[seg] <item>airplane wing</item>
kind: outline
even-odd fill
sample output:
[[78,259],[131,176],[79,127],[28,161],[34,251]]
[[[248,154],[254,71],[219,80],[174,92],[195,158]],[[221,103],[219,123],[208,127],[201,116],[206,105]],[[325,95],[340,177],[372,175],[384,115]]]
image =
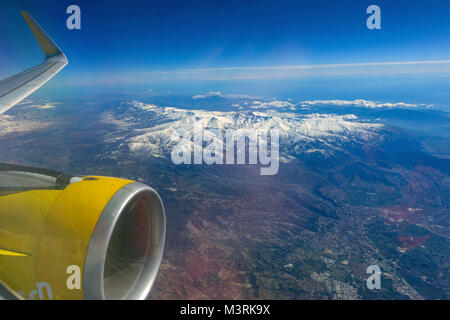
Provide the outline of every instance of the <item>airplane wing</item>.
[[26,12],[21,12],[42,49],[45,55],[45,60],[41,64],[6,79],[0,81],[0,114],[2,114],[24,99],[42,86],[53,77],[69,63],[64,54],[33,18]]
[[[11,77],[0,81],[0,115],[7,111],[45,84],[49,80],[53,77],[68,64],[68,60],[60,49],[31,16],[26,12],[22,12],[24,18],[37,40],[45,55],[45,60],[40,64]],[[21,297],[12,292],[5,284],[0,281],[0,300],[5,299],[20,299]]]

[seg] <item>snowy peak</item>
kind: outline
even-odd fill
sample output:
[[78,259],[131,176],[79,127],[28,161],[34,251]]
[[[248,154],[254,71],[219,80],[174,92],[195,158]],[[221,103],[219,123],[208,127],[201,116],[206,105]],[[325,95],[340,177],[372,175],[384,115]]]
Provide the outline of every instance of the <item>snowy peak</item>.
[[[217,138],[222,138],[226,130],[231,129],[255,130],[259,134],[267,134],[274,129],[279,131],[281,150],[284,150],[286,159],[294,157],[298,154],[305,152],[318,152],[324,154],[332,154],[337,150],[342,150],[342,144],[351,141],[357,143],[362,143],[376,137],[382,125],[360,121],[354,114],[342,115],[311,113],[306,115],[293,112],[282,112],[277,109],[255,110],[251,106],[246,110],[221,112],[221,111],[190,110],[173,107],[163,107],[135,101],[124,103],[102,115],[102,122],[116,126],[117,130],[108,137],[107,141],[120,141],[122,145],[126,145],[135,155],[145,155],[157,157],[167,157],[176,142],[171,140],[179,128],[193,133],[195,126],[208,130],[216,129]],[[275,103],[281,106],[281,101]],[[290,107],[289,103],[284,105]]]

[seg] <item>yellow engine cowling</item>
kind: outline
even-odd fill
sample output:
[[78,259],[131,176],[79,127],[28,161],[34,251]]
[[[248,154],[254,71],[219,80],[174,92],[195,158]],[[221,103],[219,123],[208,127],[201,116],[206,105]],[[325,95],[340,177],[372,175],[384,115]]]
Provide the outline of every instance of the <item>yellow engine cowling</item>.
[[89,176],[75,181],[60,189],[51,189],[45,188],[33,190],[23,189],[0,191],[0,281],[7,287],[22,298],[29,299],[145,299],[151,289],[160,265],[164,248],[165,234],[165,217],[163,205],[159,196],[153,189],[140,183],[116,178]]

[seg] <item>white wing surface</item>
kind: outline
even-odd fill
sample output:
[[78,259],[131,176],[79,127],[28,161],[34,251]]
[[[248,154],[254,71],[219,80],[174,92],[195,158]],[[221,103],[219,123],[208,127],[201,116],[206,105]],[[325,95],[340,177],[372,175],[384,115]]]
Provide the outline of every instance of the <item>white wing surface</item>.
[[45,55],[44,62],[36,66],[4,80],[0,81],[0,114],[4,113],[42,86],[53,77],[68,64],[68,60],[60,49],[31,16],[26,12],[21,12],[27,23],[40,45]]

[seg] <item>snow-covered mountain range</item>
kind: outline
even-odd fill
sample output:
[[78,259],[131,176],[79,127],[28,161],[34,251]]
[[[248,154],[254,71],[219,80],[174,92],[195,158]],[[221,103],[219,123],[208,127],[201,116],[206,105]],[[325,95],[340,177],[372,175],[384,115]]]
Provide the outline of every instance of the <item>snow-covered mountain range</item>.
[[380,138],[378,133],[384,125],[362,121],[354,114],[341,115],[314,113],[307,114],[292,112],[292,103],[283,103],[277,101],[276,105],[288,107],[287,111],[276,108],[267,109],[268,103],[255,104],[263,106],[261,110],[255,109],[254,105],[250,106],[246,110],[241,107],[235,111],[224,111],[190,110],[181,108],[157,106],[136,101],[123,103],[101,115],[101,122],[115,126],[115,130],[107,136],[106,143],[113,143],[123,147],[127,147],[134,155],[158,157],[166,157],[176,143],[172,138],[178,129],[188,130],[192,133],[196,125],[208,130],[218,129],[217,134],[223,137],[226,130],[231,129],[255,130],[258,134],[269,133],[273,128],[279,131],[281,156],[281,160],[288,161],[294,158],[297,154],[316,152],[326,155],[332,154],[337,150],[344,151],[343,145],[348,142],[360,144]]

